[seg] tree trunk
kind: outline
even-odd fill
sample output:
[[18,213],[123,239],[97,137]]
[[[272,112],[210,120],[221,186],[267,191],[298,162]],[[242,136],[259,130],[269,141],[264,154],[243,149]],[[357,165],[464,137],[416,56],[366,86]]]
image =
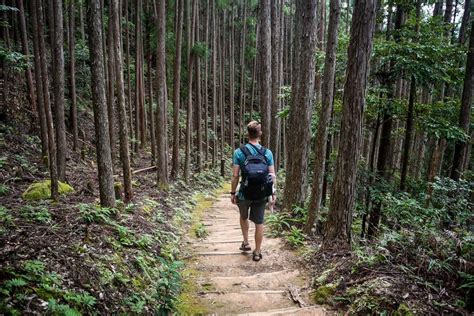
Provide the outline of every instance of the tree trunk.
[[[209,141],[209,106],[209,86],[208,88],[209,80],[209,62],[206,58],[204,69],[204,85],[203,89],[204,97],[203,96],[204,102],[204,136],[205,134],[204,140],[205,156],[206,166],[208,165],[209,157],[209,146],[210,148]],[[206,0],[205,21],[205,32],[204,39],[206,44],[210,47],[209,36],[209,31],[210,9],[210,1]]]
[[279,6],[279,1],[275,0],[271,2],[271,96],[270,123],[269,148],[273,151],[275,171],[278,171],[278,160],[280,137],[280,119],[277,115],[280,111],[280,100],[278,96],[279,94],[281,80],[280,77],[281,74],[280,69],[281,60],[280,62],[280,26],[280,19],[279,15],[280,11]]
[[187,36],[188,36],[187,40],[188,56],[187,55],[188,63],[188,97],[186,125],[186,134],[185,153],[185,157],[184,178],[186,183],[188,183],[190,178],[191,166],[191,159],[192,161],[191,152],[192,148],[193,120],[193,76],[193,69],[196,57],[191,49],[194,45],[194,22],[196,0],[192,0],[192,15],[187,15],[191,21],[187,20],[187,25],[188,29]]
[[466,33],[470,18],[471,4],[471,0],[465,0],[464,5],[464,11],[460,28],[459,33],[458,41],[460,44],[464,44],[465,42],[466,37]]
[[66,158],[67,150],[65,125],[64,104],[64,56],[63,47],[64,43],[63,34],[63,25],[62,2],[61,0],[53,0],[54,14],[54,29],[53,62],[54,66],[53,79],[54,103],[55,114],[54,118],[55,120],[57,147],[57,161],[58,177],[60,181],[65,181]]
[[108,121],[105,89],[105,72],[103,44],[103,35],[102,37],[103,27],[101,21],[101,13],[100,0],[90,0],[90,6],[88,10],[89,39],[90,57],[91,82],[96,142],[98,173],[101,206],[106,207],[115,207],[115,200],[110,141],[108,126]]
[[[28,41],[26,26],[25,15],[25,11],[23,3],[23,0],[17,0],[19,12],[20,26],[22,45],[22,51],[23,55],[29,58],[29,54]],[[28,97],[31,107],[31,109],[34,115],[37,115],[37,108],[32,75],[31,68],[28,64],[25,70],[25,74],[27,85]]]
[[243,6],[243,22],[242,39],[240,55],[240,61],[241,65],[240,74],[239,100],[240,113],[239,118],[239,142],[242,143],[244,142],[244,138],[245,130],[244,126],[246,122],[244,118],[245,114],[245,72],[246,74],[245,65],[245,53],[246,43],[247,21],[247,8],[245,0]]
[[177,13],[176,32],[175,30],[176,38],[174,67],[173,90],[173,142],[172,161],[171,178],[176,179],[179,172],[179,148],[180,134],[179,121],[180,99],[181,64],[182,44],[183,13],[183,0],[177,0],[178,6]]
[[165,120],[166,122],[166,112],[165,112],[167,100],[166,89],[166,32],[166,0],[158,0],[155,4],[157,7],[157,18],[156,20],[157,26],[157,92],[158,90],[157,101],[156,133],[157,139],[157,176],[158,186],[165,189],[168,185],[168,180],[167,167],[168,161],[166,153],[166,144],[167,134]]
[[[260,64],[259,79],[259,91],[260,101],[259,101],[261,116],[262,132],[261,141],[264,146],[270,146],[271,124],[271,111],[272,101],[271,97],[272,91],[272,72],[271,65],[272,67],[271,40],[271,17],[270,0],[260,0],[259,15],[259,41],[258,52]],[[277,135],[273,135],[274,138]]]
[[[466,67],[461,102],[461,108],[459,116],[459,127],[469,136],[470,121],[472,102],[472,98],[474,86],[474,20],[471,25],[469,44],[469,51],[467,57]],[[453,179],[457,181],[461,176],[464,170],[465,161],[470,158],[467,156],[468,140],[456,141],[453,164],[450,176]]]
[[212,0],[212,129],[213,133],[212,158],[212,167],[215,168],[217,164],[217,111],[218,97],[217,86],[218,82],[217,65],[217,36],[216,13],[216,0]]
[[308,219],[305,230],[306,234],[310,234],[315,222],[318,218],[322,196],[322,188],[326,166],[326,157],[328,133],[332,110],[333,109],[335,69],[336,63],[336,52],[338,44],[338,31],[340,8],[339,0],[331,0],[330,5],[330,13],[328,29],[328,36],[325,60],[325,64],[322,87],[322,101],[316,138],[314,146],[314,153],[315,159],[313,173],[313,181],[309,208],[308,211]]
[[[196,141],[197,145],[196,151],[197,159],[196,164],[197,170],[199,173],[202,169],[203,157],[203,150],[202,146],[203,142],[202,127],[202,111],[201,88],[201,65],[199,55],[196,59],[195,84],[195,98],[196,120],[196,135],[197,133]],[[195,30],[194,34],[196,42],[200,42],[199,31],[199,3],[197,0],[195,3]]]
[[[109,133],[111,150],[112,164],[116,159],[115,146],[116,142],[115,127],[115,111],[114,107],[115,97],[115,81],[114,64],[115,62],[113,44],[113,29],[111,26],[112,21],[109,19],[108,31],[107,36],[107,53],[107,66],[108,80],[106,81],[107,85],[107,109],[109,125]],[[109,0],[109,8],[113,5],[112,2],[118,0]],[[114,168],[113,164],[112,166],[113,170]]]
[[38,34],[39,27],[38,26],[38,21],[36,12],[37,10],[35,6],[36,0],[29,3],[33,4],[30,6],[32,14],[33,28],[34,59],[35,71],[34,69],[37,92],[37,106],[38,110],[40,127],[41,147],[41,159],[44,164],[48,166],[48,130],[45,109],[45,103],[43,81],[41,66],[42,61],[40,51],[40,40]]
[[226,23],[226,14],[224,10],[220,31],[220,41],[219,45],[220,53],[220,97],[219,103],[220,111],[220,162],[221,176],[224,176],[224,165],[225,161],[224,158],[225,120],[225,112],[224,108],[225,104],[225,47],[224,43],[225,43],[224,37],[225,37],[224,27]]
[[234,73],[234,44],[234,10],[232,5],[230,9],[229,22],[229,38],[228,42],[229,56],[229,114],[229,144],[231,148],[235,148],[235,96]]
[[46,52],[44,34],[44,26],[42,2],[39,0],[34,0],[33,3],[34,8],[33,10],[35,15],[34,19],[37,21],[36,35],[38,39],[41,70],[41,74],[44,100],[43,101],[44,111],[46,120],[48,139],[49,163],[51,182],[51,197],[53,200],[57,200],[59,196],[58,189],[58,175],[56,159],[56,148],[54,128],[51,107],[51,103],[49,89],[49,76],[48,74]]
[[120,148],[120,158],[122,165],[124,188],[124,201],[127,203],[133,199],[133,193],[131,175],[129,142],[128,137],[129,135],[127,123],[127,117],[125,101],[124,80],[123,62],[122,53],[122,46],[120,38],[120,9],[117,1],[111,1],[111,15],[113,30],[112,32],[113,36],[113,41],[112,39],[114,54],[113,52],[114,59],[116,80],[117,102]]
[[348,62],[346,83],[344,88],[343,109],[341,128],[341,142],[338,151],[334,181],[332,190],[330,210],[322,247],[328,249],[349,249],[351,242],[351,231],[352,217],[355,200],[355,193],[357,166],[362,139],[362,129],[366,87],[375,21],[375,0],[358,0],[355,4],[351,29],[351,38],[348,50]]
[[78,131],[77,108],[76,83],[75,82],[75,4],[75,0],[70,0],[69,7],[70,16],[69,21],[69,60],[69,85],[71,102],[70,111],[70,125],[72,130],[73,142],[73,150],[77,151],[79,146],[78,141]]
[[300,18],[295,20],[295,42],[294,46],[292,102],[289,113],[287,129],[287,149],[289,154],[286,168],[287,175],[286,177],[283,208],[290,211],[294,205],[301,206],[304,202],[306,194],[308,157],[309,151],[313,94],[314,90],[315,68],[314,52],[316,47],[317,23],[317,16],[316,12],[317,0],[298,0],[296,3],[296,16]]

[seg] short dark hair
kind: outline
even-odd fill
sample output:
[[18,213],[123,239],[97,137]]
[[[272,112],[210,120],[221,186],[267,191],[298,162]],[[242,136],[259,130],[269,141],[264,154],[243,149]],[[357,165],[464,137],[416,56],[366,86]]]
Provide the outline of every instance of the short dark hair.
[[247,125],[248,135],[249,139],[256,139],[260,137],[262,133],[261,128],[261,124],[256,121],[252,121]]

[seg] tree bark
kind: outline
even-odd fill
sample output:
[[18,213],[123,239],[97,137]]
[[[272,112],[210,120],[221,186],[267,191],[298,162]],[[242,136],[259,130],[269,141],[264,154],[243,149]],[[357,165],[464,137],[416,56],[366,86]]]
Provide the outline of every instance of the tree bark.
[[217,84],[218,84],[217,61],[217,50],[218,52],[217,43],[217,36],[216,13],[216,0],[212,0],[212,129],[213,133],[212,158],[212,167],[215,168],[217,164],[217,117],[218,97]]
[[[474,87],[474,30],[473,32],[474,24],[474,20],[471,25],[469,44],[469,51],[467,57],[462,95],[461,100],[461,107],[459,117],[459,127],[469,136],[470,121],[472,102],[472,98]],[[456,142],[452,168],[450,176],[453,179],[458,181],[464,171],[465,161],[470,158],[467,156],[468,140]]]
[[280,119],[277,114],[280,112],[280,100],[278,96],[279,94],[281,80],[280,63],[281,65],[280,56],[280,19],[279,12],[280,14],[279,3],[280,1],[275,0],[271,2],[271,96],[270,123],[269,148],[273,151],[275,171],[278,171],[278,161],[280,137]]
[[245,53],[246,43],[247,21],[247,8],[245,0],[243,6],[243,22],[242,39],[240,55],[240,72],[239,103],[240,110],[239,121],[239,140],[242,144],[244,141],[245,127],[244,129],[245,122],[244,118],[246,110],[245,107],[245,74],[246,70],[245,65]]
[[314,153],[315,159],[313,173],[313,181],[309,208],[308,211],[308,220],[305,229],[306,234],[310,234],[315,222],[318,218],[322,197],[322,189],[326,165],[326,157],[328,133],[333,105],[334,97],[333,93],[334,89],[335,69],[336,63],[336,54],[338,43],[338,32],[340,8],[340,4],[339,0],[331,0],[330,5],[330,12],[328,30],[328,37],[326,50],[325,63],[322,87],[322,101],[316,138],[314,146]]
[[[29,58],[29,54],[28,41],[26,26],[25,15],[25,11],[23,3],[23,0],[17,0],[19,12],[20,28],[22,44],[22,51],[23,55]],[[32,112],[37,116],[37,108],[32,75],[31,68],[28,64],[25,70],[26,81],[27,85],[28,97],[31,107]]]
[[102,207],[115,207],[115,201],[114,186],[109,134],[105,88],[105,72],[103,44],[103,35],[102,37],[103,27],[101,21],[101,13],[100,0],[90,0],[89,4],[88,13],[90,61],[92,97],[93,103],[97,158],[100,199]]
[[78,150],[79,143],[78,134],[77,105],[76,83],[75,76],[75,0],[70,0],[69,5],[69,10],[70,14],[69,21],[69,60],[69,85],[71,102],[70,111],[70,124],[72,132],[73,140],[73,150],[76,151]]
[[175,30],[176,37],[175,54],[173,78],[173,142],[172,161],[171,178],[176,179],[179,172],[179,148],[180,134],[179,121],[180,99],[180,91],[181,69],[182,40],[183,16],[183,0],[177,0],[178,6],[177,14],[176,31]]
[[49,151],[48,153],[48,130],[45,109],[45,101],[44,94],[43,79],[41,67],[40,40],[38,34],[39,27],[38,24],[36,4],[36,0],[31,2],[31,7],[33,26],[32,31],[33,29],[34,58],[35,70],[34,69],[37,92],[37,106],[38,110],[40,127],[41,147],[42,150],[41,153],[42,162],[47,165]]
[[315,69],[314,52],[316,47],[317,25],[317,16],[316,12],[317,0],[297,0],[296,6],[295,33],[292,92],[292,102],[289,113],[287,129],[287,150],[289,154],[286,169],[287,174],[285,183],[285,187],[283,208],[290,211],[294,205],[300,206],[303,205],[306,195],[308,157],[309,151],[313,94],[314,90]]
[[166,89],[166,24],[166,0],[158,0],[156,4],[157,6],[157,18],[156,20],[157,26],[157,92],[158,90],[157,101],[156,133],[157,139],[157,174],[158,186],[165,189],[168,185],[168,179],[167,168],[168,160],[166,154],[166,141],[167,137],[166,124],[166,112],[165,112],[167,100]]
[[40,0],[34,0],[33,3],[35,16],[34,18],[37,22],[36,35],[38,39],[39,47],[39,51],[43,92],[43,96],[44,98],[43,103],[47,127],[49,160],[49,164],[51,183],[51,197],[53,200],[57,200],[59,196],[58,189],[58,175],[56,159],[56,148],[54,128],[51,107],[51,103],[49,89],[49,76],[48,74],[46,52],[44,34],[44,25],[42,4]]
[[[115,75],[114,66],[115,60],[114,53],[113,32],[112,22],[110,18],[108,24],[108,30],[106,42],[107,49],[106,53],[107,57],[107,70],[108,76],[106,81],[107,87],[107,109],[109,125],[109,133],[111,150],[112,164],[116,160],[116,156],[115,147],[116,142],[115,125],[116,127],[115,118],[115,111],[114,107],[115,99]],[[118,0],[109,0],[109,8],[113,5],[112,1],[113,2]],[[113,170],[114,168],[113,164],[112,166]]]
[[262,133],[261,142],[264,146],[270,146],[271,124],[271,111],[272,101],[271,97],[272,91],[272,71],[271,67],[272,63],[271,44],[271,17],[270,0],[260,0],[259,3],[259,41],[258,52],[260,64],[259,79],[259,94],[260,98],[259,100],[261,116]]
[[119,129],[120,151],[120,158],[122,166],[124,189],[124,201],[127,203],[133,199],[133,193],[131,176],[130,155],[130,150],[128,137],[129,135],[127,123],[127,117],[125,100],[124,77],[122,50],[122,44],[120,38],[120,8],[117,1],[112,1],[112,7],[111,5],[112,12],[111,16],[113,29],[113,44],[115,63],[116,86],[117,96],[117,106]]
[[58,179],[61,181],[65,181],[66,173],[66,158],[67,150],[65,125],[64,104],[64,54],[63,47],[64,43],[63,32],[62,0],[53,0],[54,16],[54,29],[53,62],[54,66],[53,77],[54,104],[55,114],[54,118],[55,120],[57,147],[57,159]]
[[341,138],[336,165],[336,169],[332,191],[330,210],[322,247],[328,249],[349,249],[351,242],[351,231],[352,217],[355,200],[355,193],[357,166],[362,139],[363,114],[365,103],[365,96],[374,28],[375,24],[375,0],[356,0],[351,27],[351,38],[348,50],[348,62],[346,83],[344,88],[343,107],[343,113],[341,127]]

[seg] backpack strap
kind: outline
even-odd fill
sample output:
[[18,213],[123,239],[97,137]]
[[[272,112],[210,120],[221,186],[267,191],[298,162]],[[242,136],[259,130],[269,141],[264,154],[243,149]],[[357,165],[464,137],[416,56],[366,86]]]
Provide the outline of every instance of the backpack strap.
[[252,155],[250,151],[247,147],[246,145],[242,145],[240,148],[240,149],[244,155],[246,157],[247,157],[251,155]]
[[260,149],[256,146],[250,143],[249,143],[257,152],[258,153],[264,157],[268,164],[268,161],[266,155],[265,156],[267,149],[264,147],[262,145]]

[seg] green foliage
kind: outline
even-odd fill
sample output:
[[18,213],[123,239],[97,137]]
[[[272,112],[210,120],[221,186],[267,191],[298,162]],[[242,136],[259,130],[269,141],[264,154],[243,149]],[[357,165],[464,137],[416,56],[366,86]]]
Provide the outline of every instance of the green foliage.
[[285,234],[285,239],[292,247],[297,248],[298,248],[304,245],[304,240],[305,242],[306,237],[302,232],[302,230],[294,226],[292,227],[291,227],[290,231]]
[[22,262],[21,269],[17,272],[12,272],[8,270],[1,271],[7,276],[12,276],[6,279],[1,285],[0,290],[0,306],[4,306],[5,302],[13,303],[24,300],[28,296],[37,297],[42,300],[48,302],[48,311],[54,315],[81,315],[81,312],[92,312],[96,303],[96,299],[85,291],[77,292],[70,290],[64,288],[65,284],[61,276],[53,272],[47,272],[46,266],[42,261],[36,260],[30,260]]
[[196,42],[192,48],[191,50],[192,54],[196,55],[197,57],[206,59],[209,57],[210,53],[209,49],[206,43],[202,42]]
[[178,296],[181,289],[181,275],[179,271],[183,264],[182,262],[178,261],[168,261],[162,258],[159,258],[161,265],[160,274],[160,278],[157,285],[157,298],[160,304],[159,310],[162,312],[169,312],[174,310],[176,303],[176,299]]
[[44,224],[50,223],[53,220],[49,211],[45,206],[40,205],[38,206],[26,205],[22,207],[21,211],[21,215],[25,218]]
[[208,234],[208,232],[206,228],[203,223],[200,222],[199,224],[194,227],[194,233],[196,237],[200,239],[205,238]]
[[2,225],[7,227],[12,225],[13,223],[13,217],[11,214],[10,210],[3,206],[0,206],[0,222]]
[[108,223],[111,217],[116,214],[117,210],[113,208],[108,208],[102,207],[98,205],[92,204],[78,204],[79,213],[84,221],[89,224],[92,223],[97,223],[99,224]]
[[19,73],[25,70],[28,66],[29,60],[28,62],[27,56],[15,51],[13,51],[4,46],[4,42],[0,42],[0,61],[4,63],[10,67],[14,72]]
[[9,187],[5,184],[0,184],[0,196],[6,196],[9,192],[10,191]]

